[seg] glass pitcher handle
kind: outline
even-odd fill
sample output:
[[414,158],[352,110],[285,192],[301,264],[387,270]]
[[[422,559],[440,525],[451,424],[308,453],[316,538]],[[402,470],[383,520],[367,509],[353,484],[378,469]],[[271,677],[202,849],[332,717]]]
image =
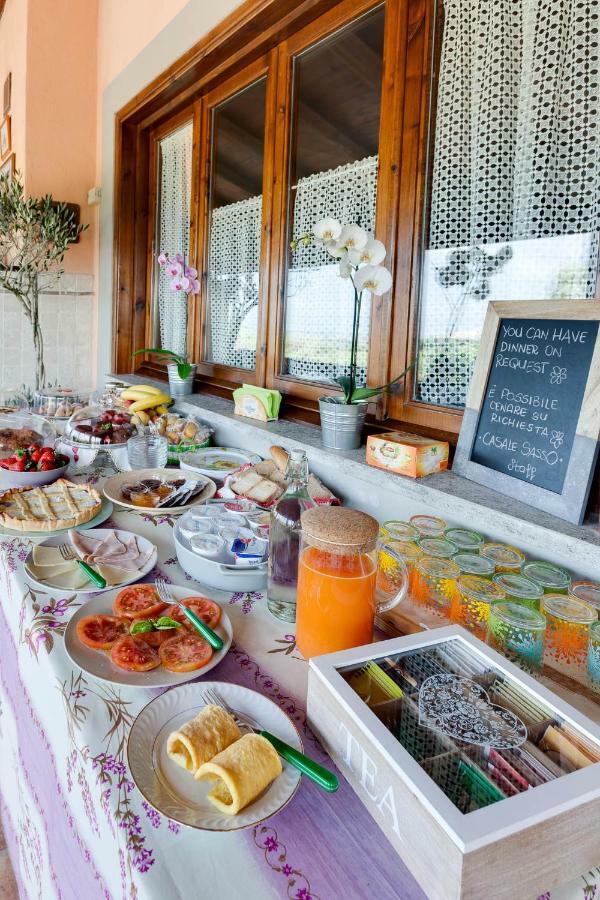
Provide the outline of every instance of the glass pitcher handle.
[[[381,544],[378,548],[378,570],[375,596],[376,614],[380,614],[386,612],[394,607],[404,599],[408,590],[408,571],[405,563],[401,556],[387,544]],[[400,578],[402,583],[400,589],[391,595],[382,591],[379,584],[381,576],[396,583]],[[393,560],[393,565],[386,561],[385,556]]]

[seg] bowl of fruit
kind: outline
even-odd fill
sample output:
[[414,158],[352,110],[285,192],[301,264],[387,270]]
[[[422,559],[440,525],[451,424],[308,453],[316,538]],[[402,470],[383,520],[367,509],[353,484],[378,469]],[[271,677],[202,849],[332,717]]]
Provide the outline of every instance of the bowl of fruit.
[[0,489],[19,487],[31,488],[52,483],[65,475],[69,462],[68,457],[55,451],[52,447],[31,444],[25,448],[17,448],[12,455],[0,460]]

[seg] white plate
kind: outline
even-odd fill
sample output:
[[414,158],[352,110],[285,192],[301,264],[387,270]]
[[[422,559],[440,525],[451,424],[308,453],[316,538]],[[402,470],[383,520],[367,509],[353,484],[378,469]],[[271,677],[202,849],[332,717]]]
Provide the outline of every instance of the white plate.
[[[32,539],[45,539],[52,536],[63,535],[68,533],[71,529],[69,528],[60,529],[53,531],[35,531],[29,532],[10,529],[0,526],[0,535],[15,536]],[[77,530],[88,530],[101,524],[107,520],[112,514],[114,508],[112,502],[103,497],[101,508],[98,514],[87,522],[77,526]]]
[[185,477],[180,471],[171,469],[152,468],[125,472],[111,477],[104,483],[104,495],[114,503],[124,508],[150,515],[174,515],[185,511],[212,498],[216,492],[216,484],[211,480],[200,474],[189,473],[187,477],[191,480],[205,482],[204,488],[183,506],[141,507],[122,499],[121,490],[123,486],[145,479],[154,478],[161,479],[165,481],[173,481]]
[[[133,570],[127,580],[108,586],[112,589],[119,589],[143,578],[155,566],[157,559],[157,549],[151,542],[142,536],[118,529],[88,529],[88,536],[101,540],[105,538],[114,530],[119,538],[124,541],[128,540],[132,536],[136,538],[139,547],[142,552],[152,550],[149,560],[141,570]],[[43,590],[51,590],[62,591],[69,590],[59,585],[53,584],[50,580],[42,581],[35,577],[30,568],[33,563],[33,551],[30,551],[24,565],[24,571],[27,578],[33,585]],[[64,537],[56,536],[40,542],[40,546],[56,547],[65,542]],[[87,585],[72,592],[77,594],[98,593],[98,587],[90,581]]]
[[[222,481],[229,475],[236,471],[242,466],[249,463],[255,464],[261,461],[261,456],[235,448],[223,447],[211,447],[182,454],[180,458],[180,468],[187,471],[193,472]],[[230,461],[229,468],[215,468],[213,461],[224,458]]]
[[136,785],[148,803],[161,813],[182,824],[207,831],[232,831],[251,827],[265,820],[281,810],[292,799],[300,783],[300,773],[284,761],[282,774],[252,803],[233,817],[221,812],[206,798],[213,785],[209,782],[195,781],[192,775],[170,759],[166,751],[168,735],[197,715],[205,704],[202,695],[207,688],[214,688],[231,708],[252,717],[267,730],[298,750],[303,751],[302,740],[295,726],[283,710],[265,696],[247,688],[235,684],[219,682],[200,682],[169,691],[152,700],[138,715],[130,731],[127,748],[129,769]]
[[[146,688],[161,688],[179,685],[203,675],[217,665],[224,657],[228,651],[232,641],[233,632],[230,620],[223,609],[220,622],[215,631],[224,640],[224,647],[219,651],[214,653],[210,661],[202,668],[187,673],[175,673],[161,667],[145,672],[130,672],[114,666],[108,654],[87,647],[77,638],[76,625],[79,620],[87,616],[101,614],[113,614],[113,604],[119,589],[105,591],[90,599],[74,613],[67,626],[64,641],[65,649],[72,662],[93,677],[116,684]],[[200,595],[200,591],[195,591],[191,588],[169,585],[170,589],[175,598],[182,599]],[[202,596],[208,596],[204,591]]]

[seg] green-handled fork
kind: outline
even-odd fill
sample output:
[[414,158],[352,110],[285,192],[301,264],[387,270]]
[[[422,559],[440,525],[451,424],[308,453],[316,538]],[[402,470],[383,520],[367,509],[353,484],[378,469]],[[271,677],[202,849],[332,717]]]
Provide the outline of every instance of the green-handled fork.
[[169,586],[165,580],[161,578],[156,578],[155,583],[156,589],[161,600],[169,605],[176,605],[195,628],[205,639],[216,652],[223,648],[224,643],[220,636],[212,629],[188,607],[181,601],[174,597],[170,590]]
[[70,545],[64,543],[57,546],[62,557],[66,561],[76,561],[79,567],[96,586],[100,589],[106,588],[107,584],[106,580],[88,564],[79,558],[76,554],[74,550]]
[[337,776],[304,754],[263,729],[258,723],[245,713],[240,713],[230,707],[217,691],[212,688],[207,688],[202,693],[203,699],[207,702],[221,707],[233,717],[237,725],[251,732],[261,735],[272,745],[281,757],[323,789],[331,793],[337,791],[339,784]]

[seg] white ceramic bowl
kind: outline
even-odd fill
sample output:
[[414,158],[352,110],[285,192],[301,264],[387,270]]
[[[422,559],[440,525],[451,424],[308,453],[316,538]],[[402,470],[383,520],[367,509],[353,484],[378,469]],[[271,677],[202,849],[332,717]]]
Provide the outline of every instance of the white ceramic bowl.
[[31,488],[51,484],[60,478],[65,476],[69,463],[52,470],[43,471],[18,472],[5,469],[0,466],[0,490],[4,490],[17,487]]
[[237,568],[224,565],[192,551],[187,540],[180,535],[178,522],[173,531],[174,541],[178,562],[184,571],[200,584],[224,591],[260,591],[266,589],[267,579],[267,568],[265,563],[260,567],[243,567]]

